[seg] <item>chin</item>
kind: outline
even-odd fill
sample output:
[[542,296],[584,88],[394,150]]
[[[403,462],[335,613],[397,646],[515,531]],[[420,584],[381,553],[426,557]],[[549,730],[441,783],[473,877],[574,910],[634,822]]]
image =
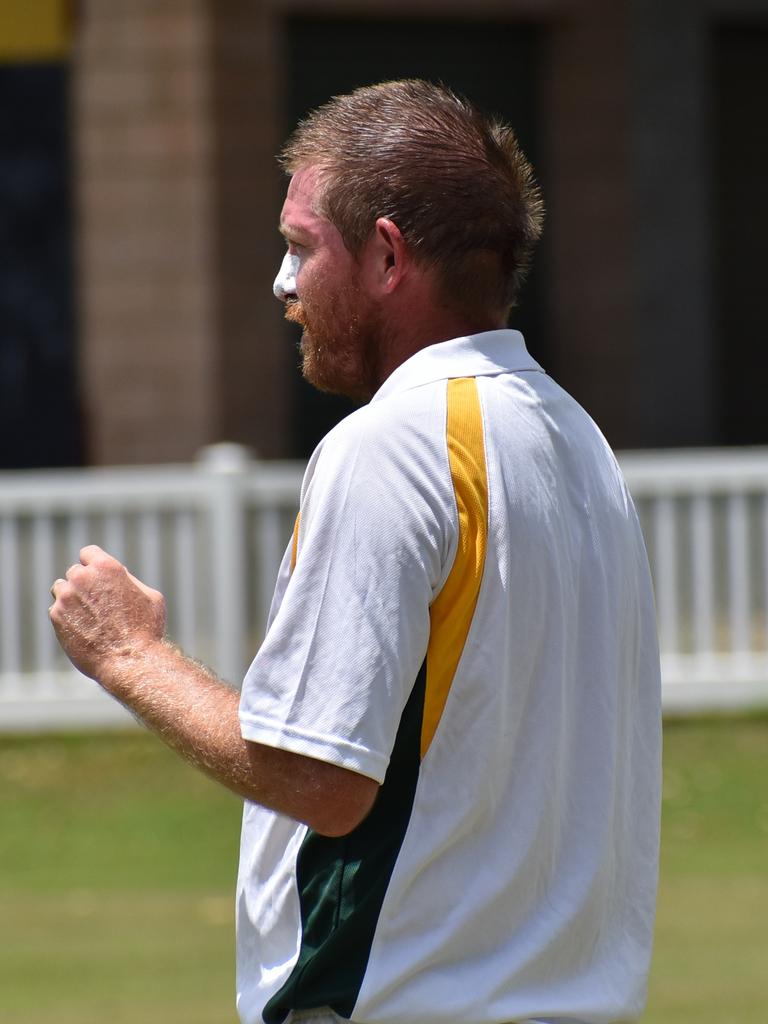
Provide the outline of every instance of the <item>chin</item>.
[[353,337],[345,338],[345,332],[333,333],[319,328],[314,334],[304,324],[300,345],[302,375],[307,382],[320,391],[343,396],[357,403],[364,403],[370,400],[377,387],[364,359],[365,345],[373,342],[358,333]]
[[358,403],[364,403],[370,400],[373,393],[370,389],[364,386],[355,375],[343,372],[341,368],[319,364],[313,353],[308,354],[302,345],[303,354],[302,371],[303,378],[316,389],[325,393],[342,396]]

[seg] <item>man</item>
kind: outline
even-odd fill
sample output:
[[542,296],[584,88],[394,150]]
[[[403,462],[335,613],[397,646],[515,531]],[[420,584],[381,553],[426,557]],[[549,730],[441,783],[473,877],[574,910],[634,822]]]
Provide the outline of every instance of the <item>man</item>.
[[291,178],[280,222],[288,250],[274,287],[289,319],[302,325],[303,372],[315,385],[369,402],[326,436],[307,466],[296,529],[279,575],[267,636],[246,677],[241,698],[164,641],[164,602],[100,549],[90,547],[55,587],[51,620],[70,658],[191,761],[246,798],[238,891],[238,1007],[244,1022],[351,1019],[362,1024],[496,1024],[513,1021],[600,1023],[635,1018],[642,1010],[650,952],[657,867],[659,779],[659,667],[649,575],[638,520],[611,451],[590,418],[530,357],[519,334],[504,327],[541,225],[540,197],[511,130],[489,120],[444,88],[407,80],[339,96],[298,126],[282,157]]

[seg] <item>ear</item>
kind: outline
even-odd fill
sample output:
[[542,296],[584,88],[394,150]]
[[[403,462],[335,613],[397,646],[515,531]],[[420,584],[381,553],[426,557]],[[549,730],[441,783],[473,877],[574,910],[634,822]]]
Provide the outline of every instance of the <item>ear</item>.
[[397,225],[390,218],[377,218],[374,232],[368,244],[366,255],[374,286],[383,294],[391,294],[401,282],[410,263],[408,248]]

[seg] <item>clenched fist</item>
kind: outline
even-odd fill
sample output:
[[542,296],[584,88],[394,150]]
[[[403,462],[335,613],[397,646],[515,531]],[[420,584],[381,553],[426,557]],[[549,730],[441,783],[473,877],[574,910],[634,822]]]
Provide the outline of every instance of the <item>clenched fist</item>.
[[102,683],[106,683],[110,667],[115,660],[137,653],[163,640],[165,626],[165,601],[160,593],[146,586],[130,574],[121,563],[97,546],[87,546],[80,551],[80,563],[69,568],[64,579],[57,579],[50,590],[55,600],[48,613],[60,644],[77,669]]

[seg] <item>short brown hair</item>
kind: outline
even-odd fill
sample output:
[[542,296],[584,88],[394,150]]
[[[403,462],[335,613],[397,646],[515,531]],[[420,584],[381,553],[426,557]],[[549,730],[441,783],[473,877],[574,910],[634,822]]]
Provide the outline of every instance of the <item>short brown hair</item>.
[[348,249],[357,255],[373,231],[377,217],[388,217],[395,223],[419,260],[437,269],[446,303],[466,310],[507,310],[514,302],[542,227],[543,203],[530,166],[509,126],[490,118],[448,88],[420,80],[401,80],[365,87],[330,100],[299,123],[278,159],[289,174],[309,165],[319,168],[324,185],[318,211],[337,227]]

